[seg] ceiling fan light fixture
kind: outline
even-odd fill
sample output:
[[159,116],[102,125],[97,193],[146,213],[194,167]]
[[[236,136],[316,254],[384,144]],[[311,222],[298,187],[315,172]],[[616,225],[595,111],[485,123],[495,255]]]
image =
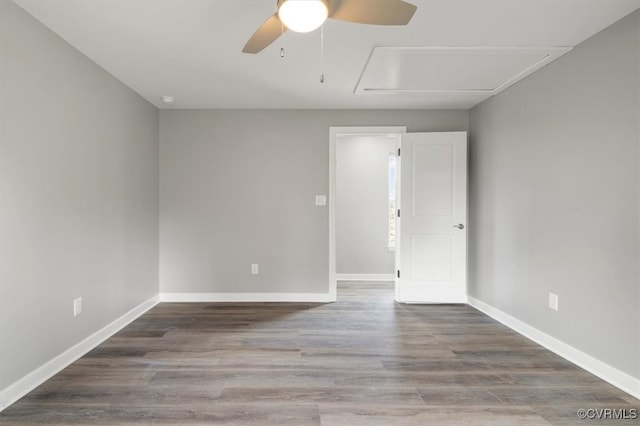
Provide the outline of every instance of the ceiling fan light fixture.
[[304,33],[312,31],[318,28],[324,23],[328,16],[328,9],[325,0],[280,0],[278,11],[279,18],[286,27],[291,30],[297,32]]

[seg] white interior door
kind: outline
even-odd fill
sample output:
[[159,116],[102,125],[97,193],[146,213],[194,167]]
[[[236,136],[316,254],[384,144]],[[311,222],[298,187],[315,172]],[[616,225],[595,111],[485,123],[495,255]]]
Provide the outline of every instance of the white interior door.
[[396,283],[396,298],[398,302],[415,303],[467,303],[466,279],[467,243],[467,132],[448,132],[444,133],[407,133],[402,135],[401,144],[400,192],[399,249],[397,256],[398,277]]

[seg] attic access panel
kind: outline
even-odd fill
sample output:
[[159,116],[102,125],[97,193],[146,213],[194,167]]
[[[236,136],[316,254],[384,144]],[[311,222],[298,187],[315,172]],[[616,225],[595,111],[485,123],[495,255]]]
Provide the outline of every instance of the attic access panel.
[[471,47],[383,47],[375,46],[372,51],[354,91],[357,94],[404,94],[419,93],[485,94],[489,97],[503,90],[571,50],[566,47],[547,47],[537,48],[505,47],[497,48]]

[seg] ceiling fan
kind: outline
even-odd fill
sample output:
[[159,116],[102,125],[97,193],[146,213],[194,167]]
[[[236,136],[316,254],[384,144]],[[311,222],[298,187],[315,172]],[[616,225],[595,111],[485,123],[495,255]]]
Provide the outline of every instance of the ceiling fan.
[[377,25],[408,25],[418,7],[402,0],[277,0],[277,12],[265,21],[251,37],[243,48],[244,53],[258,53],[275,41],[288,29],[298,32],[307,32],[315,30],[322,25],[327,18],[350,22]]

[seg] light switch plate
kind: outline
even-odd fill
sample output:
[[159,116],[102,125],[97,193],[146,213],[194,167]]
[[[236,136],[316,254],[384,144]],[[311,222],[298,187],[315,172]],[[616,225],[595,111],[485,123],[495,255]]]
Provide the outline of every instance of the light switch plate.
[[316,207],[317,206],[326,206],[326,196],[324,195],[316,195],[315,200]]
[[553,310],[558,311],[558,295],[557,295],[553,293],[549,293],[549,308]]

